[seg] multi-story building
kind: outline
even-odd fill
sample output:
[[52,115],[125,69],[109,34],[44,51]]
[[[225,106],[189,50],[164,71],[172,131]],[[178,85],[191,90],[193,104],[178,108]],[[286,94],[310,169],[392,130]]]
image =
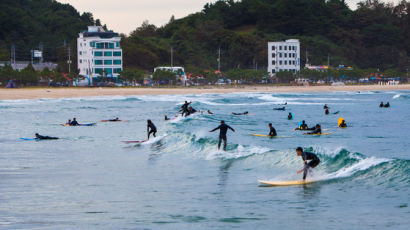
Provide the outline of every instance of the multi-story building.
[[268,42],[268,72],[273,75],[280,71],[290,71],[294,73],[300,71],[300,44],[298,39],[289,39],[289,40],[277,42]]
[[77,42],[77,49],[79,74],[86,78],[79,81],[77,85],[92,85],[94,81],[101,77],[107,77],[118,78],[119,73],[123,70],[123,54],[120,45],[121,38],[118,34],[111,31],[106,31],[100,26],[89,26],[87,31],[80,32]]

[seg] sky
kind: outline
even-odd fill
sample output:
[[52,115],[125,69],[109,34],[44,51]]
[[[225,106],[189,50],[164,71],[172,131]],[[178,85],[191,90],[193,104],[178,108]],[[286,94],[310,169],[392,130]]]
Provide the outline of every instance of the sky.
[[[103,24],[107,24],[108,28],[113,30],[116,32],[128,34],[142,24],[143,21],[148,20],[151,24],[155,24],[157,26],[161,26],[167,23],[173,14],[177,18],[181,18],[193,13],[201,11],[206,3],[211,2],[215,2],[215,0],[57,0],[62,3],[68,3],[74,6],[80,13],[87,12],[91,12],[95,19],[100,19]],[[350,7],[354,9],[356,5],[360,0],[346,0]],[[387,0],[386,2],[399,2],[399,0]]]

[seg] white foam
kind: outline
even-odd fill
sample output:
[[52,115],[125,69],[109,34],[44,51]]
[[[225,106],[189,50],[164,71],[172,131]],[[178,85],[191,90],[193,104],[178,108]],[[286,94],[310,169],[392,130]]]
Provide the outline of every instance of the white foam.
[[256,154],[262,154],[267,152],[271,150],[270,149],[262,147],[254,146],[244,146],[240,145],[234,150],[226,151],[220,150],[212,151],[208,154],[205,156],[206,160],[223,159],[235,159],[243,157],[245,157]]
[[393,96],[393,99],[396,99],[400,97],[401,95],[402,94],[397,94]]

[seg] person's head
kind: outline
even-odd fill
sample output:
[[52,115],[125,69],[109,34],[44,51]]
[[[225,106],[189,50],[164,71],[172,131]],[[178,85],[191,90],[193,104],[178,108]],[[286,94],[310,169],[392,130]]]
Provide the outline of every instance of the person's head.
[[151,120],[147,120],[147,123],[150,124],[153,122]]
[[222,124],[225,124],[225,121],[223,120],[222,119],[220,123]]
[[71,122],[71,119],[69,119],[68,122]]
[[314,127],[319,128],[321,127],[320,124],[315,124],[317,125]]
[[289,115],[292,115],[290,112]]
[[248,111],[245,111],[244,114],[248,114]]
[[117,117],[114,119],[118,121],[120,119]]
[[73,118],[73,121],[76,121],[76,118]]
[[303,119],[302,124],[305,124],[305,120],[304,121]]
[[189,102],[185,101],[185,105],[186,104]]
[[297,147],[296,150],[297,155],[300,156],[301,156],[303,152],[303,148],[301,147]]
[[40,134],[36,133],[35,136],[38,137],[39,135]]
[[270,124],[267,126],[272,127],[272,123],[268,123]]
[[345,120],[342,120],[342,124],[345,124]]

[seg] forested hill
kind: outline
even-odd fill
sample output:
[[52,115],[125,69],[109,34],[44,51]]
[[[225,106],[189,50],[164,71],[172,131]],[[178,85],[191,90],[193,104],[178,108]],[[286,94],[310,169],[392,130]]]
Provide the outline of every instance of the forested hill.
[[18,60],[30,60],[30,50],[39,48],[39,42],[43,42],[45,60],[55,61],[57,57],[57,48],[63,46],[65,40],[67,44],[74,41],[79,31],[86,29],[88,25],[96,24],[91,13],[85,13],[81,15],[75,8],[68,4],[62,4],[54,0],[0,0],[0,60],[9,60],[10,52],[10,45],[15,43],[16,49],[16,55]]
[[134,31],[124,42],[125,65],[134,67],[149,69],[159,64],[169,63],[169,45],[173,46],[176,62],[191,68],[199,67],[204,68],[217,67],[217,50],[220,46],[222,55],[221,61],[223,70],[239,67],[248,68],[258,65],[260,67],[267,65],[267,42],[292,38],[300,38],[302,45],[301,51],[303,65],[305,60],[305,51],[308,50],[310,64],[326,64],[329,54],[331,64],[336,66],[340,64],[351,65],[362,68],[374,68],[385,69],[394,68],[403,71],[408,67],[410,46],[410,34],[409,23],[410,3],[403,0],[399,5],[393,6],[376,0],[359,3],[357,10],[351,10],[343,0],[244,0],[240,1],[226,0],[206,5],[202,11],[178,20],[171,19],[167,25],[159,28],[145,23]]

